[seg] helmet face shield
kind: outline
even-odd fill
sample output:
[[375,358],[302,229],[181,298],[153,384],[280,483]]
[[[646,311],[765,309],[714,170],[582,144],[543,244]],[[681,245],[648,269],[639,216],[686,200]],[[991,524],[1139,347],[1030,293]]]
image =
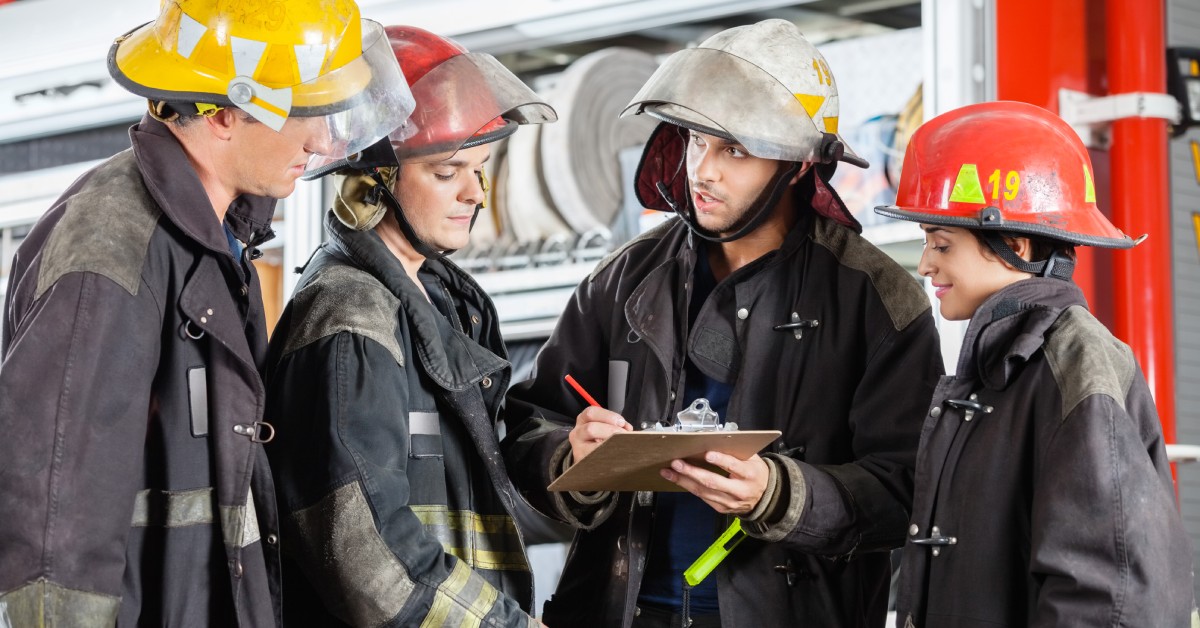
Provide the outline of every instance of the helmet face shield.
[[310,169],[319,163],[337,160],[362,151],[404,123],[415,107],[414,98],[397,63],[381,27],[374,22],[364,21],[363,36],[363,54],[345,65],[294,89],[296,97],[291,113],[293,117],[324,117],[326,135],[315,147],[316,152],[309,164]]
[[[155,101],[239,108],[274,131],[281,131],[289,118],[307,118],[305,126],[311,140],[309,148],[327,157],[344,157],[375,142],[401,123],[412,110],[412,97],[382,29],[376,22],[361,19],[356,3],[331,0],[291,0],[252,18],[238,5],[213,0],[163,0],[158,18],[116,39],[109,51],[108,70],[115,80],[129,91]],[[322,124],[313,124],[315,117],[323,118]]]
[[405,161],[424,156],[455,152],[486,128],[489,134],[484,140],[500,139],[505,133],[492,134],[495,120],[502,117],[511,124],[534,124],[556,121],[557,115],[541,98],[490,55],[479,53],[468,53],[454,56],[440,63],[411,86],[416,106],[405,125],[394,129],[389,135],[398,160]]

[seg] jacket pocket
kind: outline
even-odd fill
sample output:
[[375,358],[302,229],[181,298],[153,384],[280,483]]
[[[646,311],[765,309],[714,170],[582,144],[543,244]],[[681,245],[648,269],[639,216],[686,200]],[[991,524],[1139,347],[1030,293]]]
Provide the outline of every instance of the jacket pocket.
[[442,458],[443,453],[440,419],[438,412],[409,412],[409,452],[411,458]]

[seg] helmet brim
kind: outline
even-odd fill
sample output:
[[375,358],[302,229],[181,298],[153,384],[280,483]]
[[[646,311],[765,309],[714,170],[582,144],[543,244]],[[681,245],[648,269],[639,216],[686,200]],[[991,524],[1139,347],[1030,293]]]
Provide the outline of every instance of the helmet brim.
[[890,205],[884,205],[873,208],[876,213],[885,217],[931,225],[954,227],[976,230],[1001,232],[1035,236],[1056,240],[1071,244],[1113,249],[1131,249],[1138,242],[1124,234],[1114,237],[1108,237],[1072,232],[1046,225],[1015,221],[1006,221],[1000,218],[1000,210],[996,208],[985,208],[979,215],[993,217],[990,221],[982,218],[949,215],[927,212]]

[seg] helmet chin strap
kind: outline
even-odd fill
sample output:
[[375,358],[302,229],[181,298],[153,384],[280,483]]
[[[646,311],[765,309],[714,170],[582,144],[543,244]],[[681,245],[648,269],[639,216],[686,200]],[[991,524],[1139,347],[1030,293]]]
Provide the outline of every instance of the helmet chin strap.
[[723,236],[717,236],[706,233],[696,219],[694,205],[689,194],[685,204],[681,205],[671,195],[666,185],[661,181],[656,184],[656,188],[665,201],[681,218],[694,234],[710,242],[725,243],[739,239],[751,233],[764,223],[790,184],[790,180],[803,168],[803,162],[789,162],[788,166],[779,171],[769,183],[750,210],[753,214],[753,218],[734,233]]
[[983,231],[984,240],[993,251],[1004,261],[1018,270],[1038,276],[1055,278],[1071,282],[1075,261],[1055,250],[1047,260],[1035,262],[1029,262],[1020,257],[1010,248],[1001,235],[993,231]]
[[[440,250],[430,245],[418,236],[407,218],[403,208],[393,193],[384,182],[381,174],[376,171],[370,175],[377,183],[367,195],[378,195],[390,205],[403,235],[416,252],[428,259],[440,259],[454,253],[457,249]],[[471,219],[470,227],[472,229],[483,205],[477,204]]]

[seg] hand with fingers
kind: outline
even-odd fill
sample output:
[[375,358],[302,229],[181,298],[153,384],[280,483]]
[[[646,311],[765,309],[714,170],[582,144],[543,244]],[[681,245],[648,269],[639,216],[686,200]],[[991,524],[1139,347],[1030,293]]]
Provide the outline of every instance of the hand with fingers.
[[622,417],[616,413],[597,406],[589,406],[578,415],[576,424],[569,434],[569,439],[572,449],[573,462],[579,462],[613,434],[622,431],[632,431],[632,426]]
[[745,460],[715,451],[705,453],[705,461],[729,473],[727,477],[677,459],[672,461],[671,468],[659,471],[663,477],[699,497],[719,513],[739,515],[751,512],[762,498],[767,486],[770,472],[766,462],[756,454]]

